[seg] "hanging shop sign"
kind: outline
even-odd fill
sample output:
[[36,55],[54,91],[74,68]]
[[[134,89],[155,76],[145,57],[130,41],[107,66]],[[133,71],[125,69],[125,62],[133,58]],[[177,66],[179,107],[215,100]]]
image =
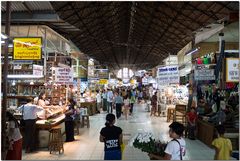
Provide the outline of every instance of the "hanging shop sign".
[[108,80],[106,79],[100,79],[99,82],[99,84],[103,85],[108,84]]
[[35,65],[34,63],[33,68],[33,75],[36,76],[43,76],[43,66],[39,65]]
[[18,64],[16,65],[23,64],[33,64],[33,61],[31,60],[16,60],[14,61],[10,61],[9,64]]
[[240,59],[236,58],[227,58],[226,61],[226,82],[239,82],[239,63]]
[[98,78],[101,79],[108,79],[109,77],[109,73],[108,69],[101,69],[96,71],[98,71]]
[[42,58],[42,38],[38,37],[34,38],[14,38],[13,43],[14,44],[13,57],[14,60],[41,60]]
[[86,79],[87,81],[88,75],[88,60],[80,60],[79,63],[78,77],[82,79]]
[[72,84],[73,82],[73,69],[71,68],[55,68],[55,83],[60,84]]
[[195,70],[194,72],[194,76],[195,80],[215,80],[214,69],[202,69],[200,70]]
[[178,66],[164,66],[166,67],[162,67],[158,68],[158,75],[157,73],[158,78],[158,82],[161,84],[178,84],[179,82],[179,71]]

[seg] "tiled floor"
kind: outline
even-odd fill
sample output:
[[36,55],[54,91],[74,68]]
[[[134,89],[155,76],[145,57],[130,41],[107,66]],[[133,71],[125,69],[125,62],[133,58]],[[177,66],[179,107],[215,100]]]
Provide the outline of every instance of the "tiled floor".
[[[49,150],[48,152],[47,149],[41,149],[37,152],[32,154],[25,154],[23,151],[23,159],[26,160],[103,160],[104,154],[104,144],[99,141],[99,133],[101,129],[105,123],[105,114],[98,114],[90,117],[90,128],[80,128],[80,135],[74,137],[78,140],[70,143],[64,143],[64,154],[49,154]],[[123,139],[126,144],[126,147],[123,156],[125,160],[149,160],[147,153],[142,152],[131,145],[132,138],[139,132],[143,131],[147,131],[152,132],[155,136],[162,140],[167,141],[171,139],[168,136],[168,127],[169,123],[166,122],[166,117],[150,117],[148,112],[145,109],[146,104],[143,104],[134,106],[134,115],[127,120],[120,118],[120,120],[117,120],[116,125],[121,127],[123,130]],[[197,140],[191,141],[193,140],[186,139],[187,147],[187,153],[183,160],[209,160],[213,159],[214,151],[201,142]]]

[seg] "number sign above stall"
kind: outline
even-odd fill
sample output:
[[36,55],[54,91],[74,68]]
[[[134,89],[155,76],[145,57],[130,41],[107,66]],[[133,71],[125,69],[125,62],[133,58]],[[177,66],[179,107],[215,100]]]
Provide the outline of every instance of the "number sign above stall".
[[166,67],[162,67],[158,68],[158,82],[162,84],[178,84],[179,82],[179,71],[178,66],[164,66]]
[[226,61],[226,82],[239,82],[239,63],[240,59],[236,58],[227,58]]

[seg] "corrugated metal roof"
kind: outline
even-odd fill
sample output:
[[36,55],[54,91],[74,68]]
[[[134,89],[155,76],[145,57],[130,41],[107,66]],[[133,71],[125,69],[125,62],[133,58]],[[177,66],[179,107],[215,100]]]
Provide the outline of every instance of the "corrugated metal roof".
[[[53,10],[52,6],[51,6],[50,2],[42,1],[25,1],[25,4],[31,9],[29,10],[36,11],[46,11]],[[21,12],[28,11],[26,7],[24,6],[23,2],[19,2],[17,1],[13,2],[12,0],[11,6],[12,12]],[[4,12],[6,11],[6,2],[1,2],[1,11]]]

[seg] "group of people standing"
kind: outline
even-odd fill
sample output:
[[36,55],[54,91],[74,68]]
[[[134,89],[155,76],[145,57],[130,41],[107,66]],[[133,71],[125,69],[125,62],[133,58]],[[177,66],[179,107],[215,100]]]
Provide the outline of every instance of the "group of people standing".
[[[133,89],[127,88],[129,89],[122,88],[118,88],[114,90],[113,90],[109,88],[107,90],[103,90],[102,96],[101,95],[99,91],[97,91],[96,100],[97,98],[97,109],[100,110],[100,106],[102,106],[103,111],[107,111],[107,113],[113,113],[113,109],[116,109],[116,114],[117,118],[120,118],[123,113],[125,117],[126,120],[128,117],[128,115],[132,115],[133,111],[133,107],[135,102],[136,102],[136,93],[135,89]],[[100,98],[102,97],[102,99]],[[102,100],[102,102],[100,101]]]

